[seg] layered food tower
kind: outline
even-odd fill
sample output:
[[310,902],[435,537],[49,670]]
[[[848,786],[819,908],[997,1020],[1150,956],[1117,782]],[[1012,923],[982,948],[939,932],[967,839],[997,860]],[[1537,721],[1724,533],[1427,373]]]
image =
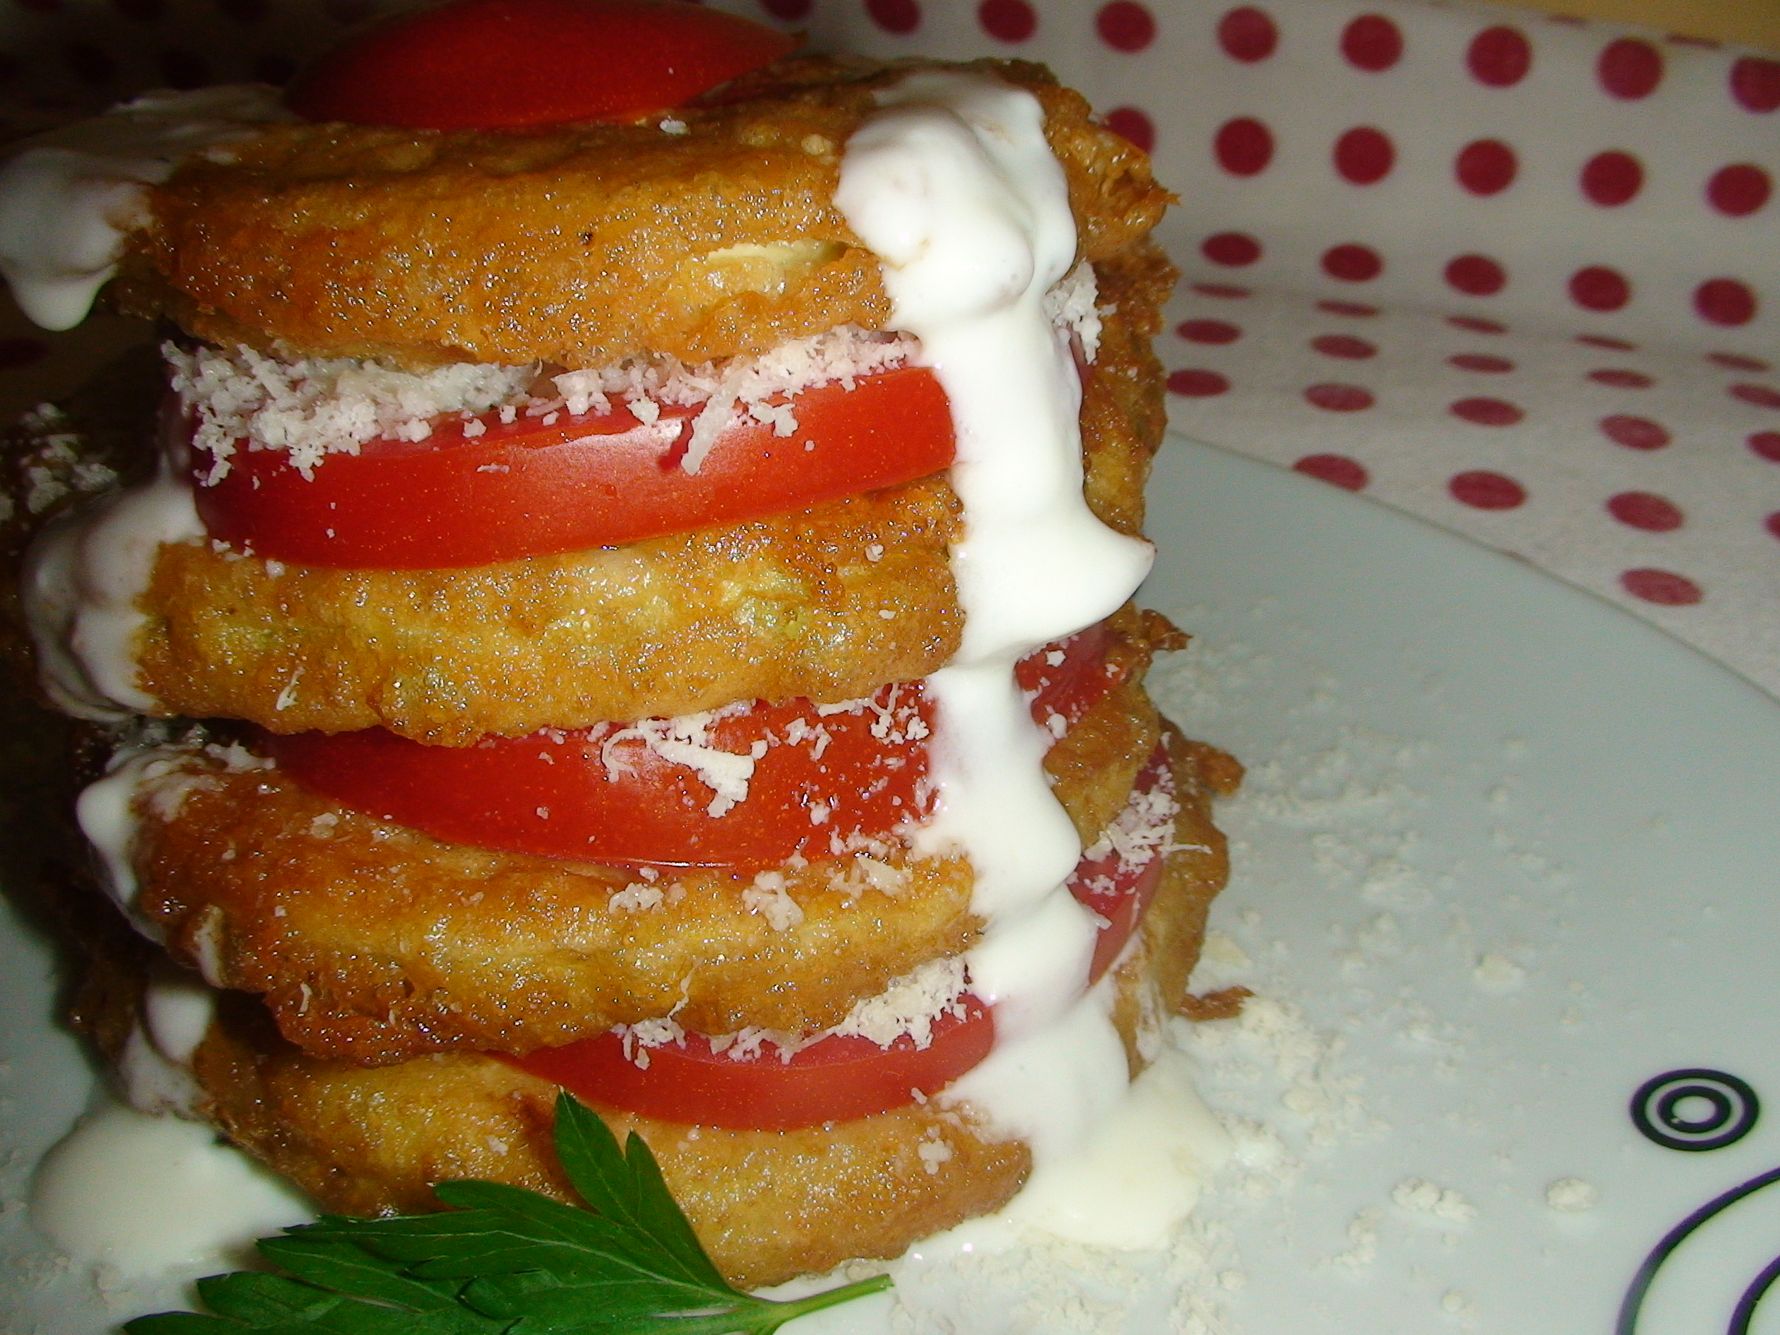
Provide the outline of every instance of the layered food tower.
[[[1141,685],[1151,653],[1179,635],[1129,602],[1149,566],[1141,487],[1163,426],[1158,368],[1147,346],[1172,274],[1147,237],[1167,201],[1142,156],[1035,66],[869,65],[772,51],[734,78],[662,111],[457,130],[352,123],[323,95],[305,120],[236,92],[127,108],[112,188],[79,228],[113,227],[112,247],[83,271],[10,237],[8,268],[26,308],[66,323],[102,281],[119,307],[164,321],[167,397],[134,478],[64,510],[35,536],[23,599],[46,692],[115,748],[77,807],[133,946],[99,945],[81,1016],[115,1061],[132,1102],[207,1120],[334,1212],[428,1209],[433,1182],[475,1176],[564,1192],[548,1133],[560,1087],[646,1142],[720,1268],[751,1286],[903,1249],[920,1236],[995,1209],[1104,1122],[1180,1007],[1225,856],[1207,809],[1236,766],[1163,724]],[[50,167],[12,179],[48,198]]]

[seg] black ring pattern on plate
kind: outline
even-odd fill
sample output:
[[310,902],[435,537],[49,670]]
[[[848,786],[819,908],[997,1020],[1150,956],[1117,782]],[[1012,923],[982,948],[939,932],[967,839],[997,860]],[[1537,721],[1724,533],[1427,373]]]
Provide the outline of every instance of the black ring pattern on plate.
[[[1643,1261],[1623,1300],[1615,1327],[1615,1335],[1636,1335],[1644,1301],[1662,1265],[1697,1232],[1743,1200],[1780,1181],[1780,1167],[1759,1175],[1721,1194],[1690,1214],[1666,1234]],[[1757,1307],[1780,1277],[1780,1256],[1764,1267],[1745,1288],[1725,1328],[1727,1335],[1748,1335]]]
[[[1706,1068],[1690,1068],[1663,1073],[1646,1081],[1632,1097],[1629,1112],[1635,1127],[1648,1139],[1669,1149],[1690,1152],[1711,1151],[1728,1146],[1744,1138],[1754,1127],[1760,1115],[1760,1101],[1750,1084],[1727,1072]],[[1706,1117],[1685,1117],[1681,1106],[1692,1100],[1704,1100],[1711,1108]]]

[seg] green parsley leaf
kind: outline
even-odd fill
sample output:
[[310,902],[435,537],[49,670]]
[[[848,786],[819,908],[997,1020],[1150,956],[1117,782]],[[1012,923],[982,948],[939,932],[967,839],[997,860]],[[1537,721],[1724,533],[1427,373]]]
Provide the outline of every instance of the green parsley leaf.
[[277,1269],[219,1275],[198,1282],[206,1313],[170,1312],[136,1318],[124,1327],[128,1335],[586,1335],[770,1335],[791,1319],[890,1287],[884,1274],[790,1301],[764,1298],[730,1286],[707,1256],[665,1184],[650,1150],[633,1132],[623,1147],[599,1117],[565,1092],[557,1102],[554,1140],[559,1161],[584,1206],[568,1205],[523,1188],[476,1180],[441,1183],[435,1192],[448,1208],[437,1213],[368,1219],[327,1216],[259,1242],[259,1250]]

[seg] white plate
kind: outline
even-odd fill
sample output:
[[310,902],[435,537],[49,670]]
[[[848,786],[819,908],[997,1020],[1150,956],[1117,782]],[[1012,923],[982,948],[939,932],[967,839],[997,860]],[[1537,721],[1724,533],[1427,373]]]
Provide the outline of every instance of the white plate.
[[[1262,995],[1247,1025],[1204,1028],[1193,1047],[1209,1101],[1237,1121],[1237,1161],[1202,1206],[1193,1242],[1210,1253],[1194,1284],[1230,1331],[1686,1332],[1780,1330],[1780,1297],[1760,1303],[1780,1239],[1780,1128],[1749,1097],[1780,1103],[1780,1016],[1771,957],[1780,846],[1780,710],[1770,698],[1639,622],[1513,562],[1321,484],[1174,439],[1158,464],[1151,523],[1164,556],[1146,597],[1195,633],[1195,648],[1158,670],[1157,694],[1188,730],[1234,750],[1252,769],[1244,794],[1223,810],[1239,858],[1204,981],[1245,981]],[[76,1047],[52,1022],[52,968],[39,941],[8,928],[0,938],[0,1093],[5,1102],[5,1198],[18,1201],[29,1165],[84,1105],[90,1079]],[[42,1286],[42,1252],[17,1208],[0,1215],[8,1300],[0,1332],[88,1335],[109,1319],[106,1304],[66,1279]],[[1658,1076],[1699,1070],[1666,1092],[1638,1093]]]
[[[1224,813],[1240,869],[1217,915],[1254,961],[1252,984],[1300,1006],[1310,1027],[1345,1043],[1329,1072],[1355,1078],[1347,1111],[1373,1128],[1346,1132],[1330,1109],[1306,1119],[1257,1107],[1289,1137],[1335,1126],[1334,1143],[1310,1154],[1291,1189],[1250,1210],[1218,1196],[1242,1246],[1246,1282],[1227,1304],[1235,1331],[1739,1332],[1780,1330],[1780,1295],[1760,1304],[1780,1243],[1780,1190],[1762,1190],[1780,1163],[1780,994],[1773,958],[1780,873],[1780,710],[1771,698],[1644,624],[1519,564],[1317,483],[1213,451],[1170,444],[1151,489],[1162,562],[1147,596],[1199,638],[1157,690],[1184,727],[1234,750],[1252,767],[1247,795]],[[1259,1101],[1231,1052],[1205,1072],[1208,1101],[1228,1112]]]

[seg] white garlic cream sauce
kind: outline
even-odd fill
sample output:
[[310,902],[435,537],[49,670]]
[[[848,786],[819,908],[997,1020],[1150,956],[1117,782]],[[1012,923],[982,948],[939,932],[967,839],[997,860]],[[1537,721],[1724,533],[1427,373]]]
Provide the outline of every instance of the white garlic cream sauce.
[[42,1159],[33,1182],[29,1213],[34,1226],[77,1262],[127,1277],[157,1276],[175,1266],[214,1270],[240,1266],[248,1259],[254,1239],[314,1218],[314,1205],[237,1150],[219,1143],[215,1131],[203,1123],[108,1102],[93,1111]]
[[128,1040],[118,1068],[124,1103],[106,1095],[41,1161],[32,1179],[29,1209],[32,1224],[76,1261],[127,1278],[155,1276],[174,1268],[224,1269],[244,1263],[256,1238],[313,1218],[314,1206],[305,1197],[217,1137],[214,1129],[194,1118],[198,1089],[191,1072],[192,1057],[215,1016],[215,992],[200,980],[164,962],[147,984],[139,1024]]
[[927,682],[938,720],[933,766],[938,792],[936,815],[919,836],[924,847],[963,847],[977,877],[972,908],[989,923],[983,942],[966,956],[973,990],[997,1006],[997,1048],[951,1092],[1031,1144],[1040,1167],[1070,1153],[1126,1094],[1124,1058],[1103,999],[1082,998],[1096,925],[1063,886],[1081,846],[1041,767],[1045,740],[1014,683],[1013,663],[1037,646],[1102,619],[1129,598],[1151,566],[1151,548],[1100,523],[1083,500],[1079,378],[1066,337],[1045,314],[1045,295],[1073,267],[1076,239],[1064,176],[1043,135],[1043,111],[1029,94],[982,75],[925,71],[880,93],[881,109],[847,142],[835,203],[881,261],[895,328],[913,333],[950,399],[958,444],[950,479],[963,505],[963,533],[950,555],[966,623],[959,652]]
[[190,485],[173,462],[163,457],[153,478],[74,509],[51,523],[33,543],[23,567],[21,596],[45,691],[62,710],[77,717],[115,723],[133,714],[157,712],[157,701],[139,687],[135,640],[146,618],[140,607],[162,545],[203,539],[204,533]]
[[[28,141],[15,150],[0,168],[0,268],[25,314],[48,329],[69,329],[86,316],[99,289],[114,273],[127,233],[144,222],[148,186],[167,179],[180,161],[200,152],[227,152],[226,144],[270,122],[290,119],[274,89],[260,85],[234,85],[182,93],[156,93]],[[46,689],[58,706],[79,717],[107,720],[154,710],[155,702],[137,687],[133,642],[142,620],[135,603],[147,585],[159,544],[199,537],[203,532],[186,485],[164,468],[152,481],[113,496],[47,528],[26,564],[24,601]]]
[[0,167],[0,268],[25,314],[44,328],[70,329],[86,316],[99,289],[114,274],[126,233],[144,221],[147,186],[166,180],[180,160],[248,133],[256,126],[290,118],[271,86],[233,85],[181,93],[155,93],[25,142]]

